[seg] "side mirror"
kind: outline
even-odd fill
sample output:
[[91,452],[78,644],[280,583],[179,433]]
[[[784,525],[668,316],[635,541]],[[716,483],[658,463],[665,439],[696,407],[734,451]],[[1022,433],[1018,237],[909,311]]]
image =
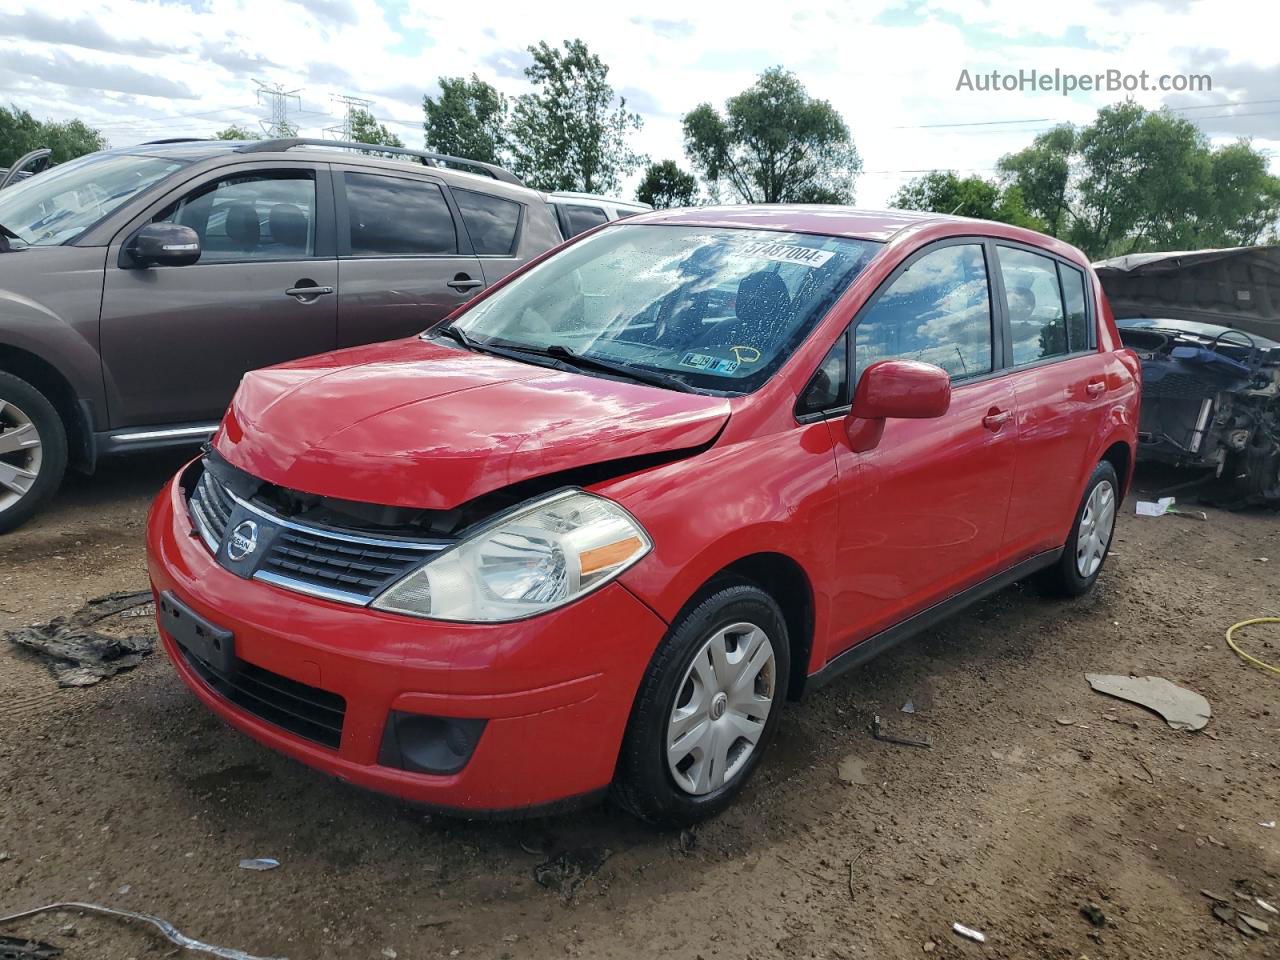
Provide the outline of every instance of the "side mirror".
[[951,396],[951,380],[946,371],[934,365],[910,360],[887,360],[873,364],[864,371],[858,384],[845,428],[854,452],[865,452],[879,445],[886,420],[890,418],[909,419],[928,419],[942,417],[949,408]]
[[152,223],[143,227],[135,233],[125,246],[123,252],[129,260],[128,266],[138,267],[161,266],[182,266],[194,264],[199,260],[202,252],[200,238],[192,228],[172,223]]

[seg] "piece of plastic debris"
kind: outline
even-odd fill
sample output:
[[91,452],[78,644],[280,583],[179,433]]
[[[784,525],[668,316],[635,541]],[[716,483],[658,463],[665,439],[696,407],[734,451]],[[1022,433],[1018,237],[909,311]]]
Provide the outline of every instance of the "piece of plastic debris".
[[1198,693],[1178,686],[1161,677],[1131,677],[1112,675],[1086,674],[1086,679],[1095,691],[1141,705],[1161,715],[1172,729],[1194,731],[1205,727],[1212,715],[1209,702]]
[[7,960],[52,960],[62,955],[63,951],[58,947],[43,942],[0,935],[0,958]]
[[156,638],[154,632],[137,634],[125,633],[123,629],[101,624],[110,619],[122,619],[125,613],[152,603],[152,592],[115,593],[91,600],[68,617],[57,617],[47,622],[4,632],[4,639],[45,656],[50,671],[61,687],[71,687],[92,685],[121,671],[134,668],[154,649]]
[[1075,725],[1076,721],[1074,718],[1068,717],[1057,717],[1056,722],[1062,726],[1071,726]]
[[855,755],[848,755],[838,763],[837,771],[839,780],[848,785],[869,785],[870,782],[866,775],[865,768],[865,761]]
[[1200,892],[1205,897],[1218,903],[1225,904],[1230,902],[1226,898],[1222,896],[1205,889],[1201,889]]
[[1279,910],[1268,902],[1259,898],[1255,898],[1255,903],[1264,910],[1273,914],[1280,914],[1280,910]]
[[239,868],[254,871],[267,871],[280,867],[280,862],[273,858],[254,858],[252,859],[242,859],[239,863]]
[[904,705],[900,708],[900,712],[909,714],[913,714],[917,711],[913,700],[908,699]]
[[126,895],[130,892],[131,888],[131,884],[122,884],[118,889],[118,895]]
[[1079,910],[1080,914],[1094,926],[1099,928],[1107,926],[1107,918],[1101,909],[1097,904],[1090,902],[1080,906]]
[[985,943],[986,939],[985,934],[977,930],[968,927],[956,922],[952,928],[954,932],[962,936],[979,943]]
[[881,718],[875,714],[871,727],[871,731],[874,738],[882,741],[901,745],[925,748],[932,748],[932,743],[929,739],[919,740],[892,735],[882,730]]
[[381,955],[388,960],[396,960],[398,954],[396,950],[390,947],[386,947],[381,951]]
[[558,890],[562,898],[568,900],[587,879],[596,874],[612,854],[611,849],[600,847],[588,847],[564,851],[536,867],[534,871],[534,880],[542,886]]
[[1277,821],[1273,820],[1267,821],[1259,822],[1259,825],[1265,828],[1272,829],[1276,828]]
[[1136,502],[1136,516],[1157,517],[1168,513],[1176,501],[1174,497],[1163,497],[1156,501],[1144,501],[1140,500]]
[[79,902],[57,902],[6,916],[0,918],[0,926],[46,912],[59,911],[84,911],[143,922],[155,928],[167,939],[178,946],[190,950],[207,953],[225,960],[287,960],[287,958],[254,956],[239,950],[207,944],[186,936],[166,921],[151,915],[115,909],[95,904]]
[[1255,931],[1261,933],[1268,933],[1270,928],[1268,924],[1251,916],[1241,913],[1238,918]]

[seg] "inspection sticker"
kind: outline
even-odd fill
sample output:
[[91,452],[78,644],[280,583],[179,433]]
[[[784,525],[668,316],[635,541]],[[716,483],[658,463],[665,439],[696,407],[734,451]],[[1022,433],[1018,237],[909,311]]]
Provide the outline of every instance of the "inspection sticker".
[[689,352],[681,360],[679,365],[707,372],[724,375],[732,374],[739,368],[739,362],[698,353]]
[[822,266],[834,255],[834,251],[827,251],[790,244],[771,241],[755,241],[736,246],[733,250],[734,255],[764,259],[814,268]]

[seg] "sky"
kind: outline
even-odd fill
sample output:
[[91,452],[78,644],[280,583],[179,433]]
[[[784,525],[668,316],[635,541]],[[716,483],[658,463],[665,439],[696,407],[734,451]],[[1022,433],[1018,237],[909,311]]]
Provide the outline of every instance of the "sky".
[[1215,143],[1248,137],[1280,174],[1280,52],[1273,4],[1235,0],[1082,0],[1052,5],[1021,0],[913,0],[894,2],[665,0],[543,3],[356,0],[7,0],[0,8],[0,104],[14,104],[43,119],[79,118],[101,130],[114,147],[171,136],[207,136],[233,122],[257,130],[268,109],[258,100],[256,79],[298,92],[289,109],[303,136],[322,136],[342,119],[341,94],[369,99],[372,113],[411,146],[422,146],[422,96],[437,92],[437,77],[477,74],[511,97],[529,90],[523,72],[530,44],[580,38],[610,66],[609,82],[645,122],[632,144],[653,160],[674,159],[685,166],[680,117],[703,101],[719,107],[774,64],[795,72],[813,96],[829,100],[844,117],[864,164],[854,192],[860,207],[884,207],[904,181],[935,168],[993,177],[997,160],[1057,122],[1089,123],[1099,107],[1125,99],[1125,92],[973,90],[980,75],[1034,70],[1092,76],[1110,70],[1148,74],[1153,86],[1162,75],[1209,75],[1211,91],[1136,91],[1131,97],[1147,107],[1169,106],[1198,124]]

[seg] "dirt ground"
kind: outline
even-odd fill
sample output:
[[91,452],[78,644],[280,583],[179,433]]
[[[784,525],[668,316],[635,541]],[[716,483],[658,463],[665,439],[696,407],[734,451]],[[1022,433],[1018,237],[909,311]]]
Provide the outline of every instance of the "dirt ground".
[[[1243,618],[1280,614],[1280,515],[1208,511],[1208,520],[1135,518],[1130,500],[1120,523],[1116,551],[1091,597],[1062,604],[1013,587],[788,710],[768,763],[732,811],[688,833],[653,831],[605,807],[542,822],[472,824],[442,819],[339,784],[268,751],[222,725],[185,690],[162,655],[92,688],[60,689],[35,657],[0,643],[0,915],[59,900],[88,901],[162,916],[191,937],[266,957],[325,958],[876,958],[1280,957],[1280,916],[1250,905],[1257,896],[1280,908],[1280,830],[1261,825],[1280,819],[1280,678],[1246,665],[1223,642],[1224,627]],[[93,480],[73,479],[50,513],[0,542],[0,629],[69,613],[91,596],[146,587],[141,535],[148,499],[180,458],[162,456],[111,463]],[[64,957],[106,960],[187,955],[143,928],[89,915],[53,914],[3,926],[0,934],[34,936],[64,948]],[[1203,733],[1176,733],[1154,714],[1090,691],[1084,672],[1160,675],[1205,694],[1215,715]],[[1270,924],[1270,933],[1250,938],[1215,918],[1206,890]],[[561,852],[580,865],[581,884],[539,885],[535,868]],[[867,727],[877,713],[894,733],[933,738],[932,750],[873,741]],[[1259,629],[1248,644],[1267,660],[1280,662],[1280,630]],[[259,874],[237,868],[245,857],[276,857],[283,866]],[[950,930],[957,921],[987,934],[982,946]],[[1096,927],[1080,913],[1090,903],[1106,917]]]

